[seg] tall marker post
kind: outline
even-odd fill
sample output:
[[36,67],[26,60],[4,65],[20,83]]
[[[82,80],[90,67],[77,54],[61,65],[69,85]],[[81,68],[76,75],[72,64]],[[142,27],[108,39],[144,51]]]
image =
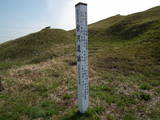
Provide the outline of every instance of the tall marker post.
[[77,48],[77,70],[78,74],[77,81],[78,91],[77,89],[78,103],[78,108],[81,113],[85,113],[87,110],[89,106],[89,93],[88,70],[88,34],[87,17],[87,4],[83,3],[79,3],[75,5],[76,9],[76,32],[77,40],[76,44]]

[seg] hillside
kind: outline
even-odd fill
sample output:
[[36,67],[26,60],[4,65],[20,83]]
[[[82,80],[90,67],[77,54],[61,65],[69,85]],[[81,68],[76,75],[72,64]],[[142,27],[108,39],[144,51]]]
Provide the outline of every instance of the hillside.
[[[0,60],[3,64],[1,68],[0,66],[0,69],[4,69],[2,67],[6,68],[13,64],[13,65],[17,63],[18,64],[35,63],[40,62],[44,60],[50,59],[57,56],[61,56],[67,52],[68,50],[68,52],[71,51],[66,49],[70,46],[70,44],[74,42],[72,34],[66,31],[58,29],[54,29],[46,28],[36,33],[33,33],[31,34],[15,40],[11,41],[5,43],[0,45]],[[61,48],[61,50],[59,50],[56,49]],[[65,50],[65,51],[63,50],[64,48]],[[5,63],[3,62],[4,60],[5,62]]]
[[57,29],[44,29],[36,33],[31,34],[15,40],[4,43],[0,45],[0,77],[5,89],[0,94],[0,120],[29,120],[31,119],[42,120],[115,120],[119,119],[126,120],[145,120],[149,119],[154,120],[159,120],[160,116],[160,35],[160,6],[145,11],[125,16],[117,15],[89,25],[89,65],[90,87],[90,109],[86,114],[82,115],[77,113],[76,102],[76,68],[75,45],[75,34],[74,30],[70,31],[66,31]]

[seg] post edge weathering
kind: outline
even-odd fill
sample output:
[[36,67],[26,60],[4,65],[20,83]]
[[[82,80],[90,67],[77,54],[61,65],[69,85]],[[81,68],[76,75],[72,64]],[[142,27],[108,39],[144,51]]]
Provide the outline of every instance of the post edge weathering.
[[77,58],[77,71],[78,73],[77,78],[77,82],[78,90],[77,88],[78,105],[78,109],[81,113],[85,113],[88,109],[89,105],[89,93],[88,70],[88,34],[87,17],[87,4],[85,3],[81,3],[81,2],[75,5],[76,11],[76,34],[77,38],[76,42]]

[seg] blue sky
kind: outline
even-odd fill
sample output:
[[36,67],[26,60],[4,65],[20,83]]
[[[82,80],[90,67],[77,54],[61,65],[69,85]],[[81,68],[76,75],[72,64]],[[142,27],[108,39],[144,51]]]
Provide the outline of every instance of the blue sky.
[[47,26],[51,26],[53,28],[59,28],[68,30],[71,29],[75,28],[75,16],[74,5],[80,1],[88,3],[89,20],[89,24],[105,18],[118,14],[126,15],[129,14],[136,12],[145,10],[152,7],[160,5],[160,0],[0,0],[0,43],[20,37],[28,34],[34,32],[38,31],[43,28]]

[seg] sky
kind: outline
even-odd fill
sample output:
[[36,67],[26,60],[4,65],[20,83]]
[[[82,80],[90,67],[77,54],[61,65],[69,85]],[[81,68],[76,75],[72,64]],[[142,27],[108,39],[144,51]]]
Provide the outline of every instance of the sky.
[[88,23],[90,24],[95,22],[118,14],[125,15],[137,12],[143,11],[150,8],[160,5],[160,0],[0,0],[0,43],[10,40],[16,39],[17,38],[40,30],[44,28],[45,27],[50,26],[53,28],[58,28],[68,30],[74,29],[75,27],[75,4],[79,2],[84,2],[88,4]]

